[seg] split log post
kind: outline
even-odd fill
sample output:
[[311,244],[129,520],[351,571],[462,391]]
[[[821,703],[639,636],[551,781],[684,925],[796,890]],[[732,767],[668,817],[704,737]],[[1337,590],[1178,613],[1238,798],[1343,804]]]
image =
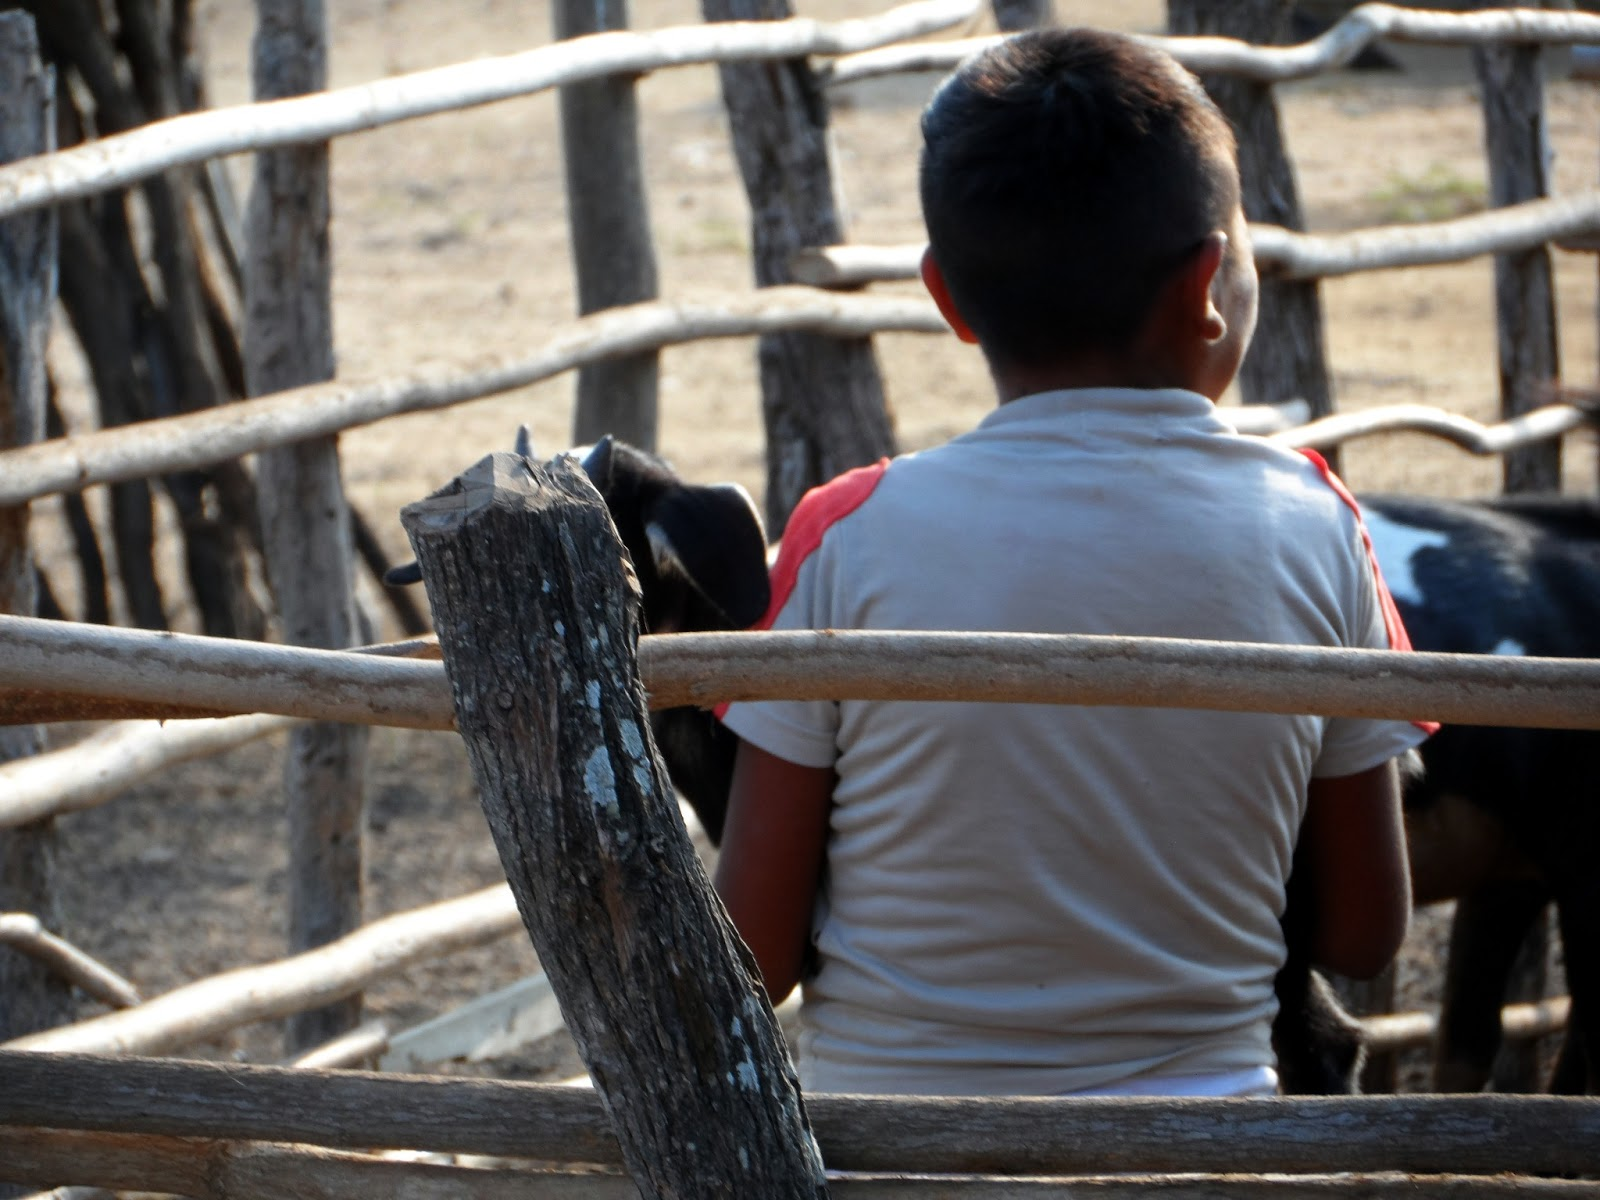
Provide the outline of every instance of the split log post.
[[[722,63],[718,72],[734,145],[752,214],[752,246],[756,283],[764,287],[790,282],[789,261],[801,249],[844,241],[829,152],[828,103],[823,89],[805,58],[758,63]],[[770,533],[777,537],[803,492],[848,470],[894,453],[894,436],[874,348],[869,338],[829,339],[810,334],[786,334],[761,338],[758,355],[767,446],[766,518]],[[701,0],[706,21],[779,21],[793,16],[789,0]]]
[[[1245,403],[1275,403],[1299,397],[1309,404],[1314,419],[1333,412],[1333,397],[1326,355],[1319,285],[1315,280],[1287,280],[1268,276],[1262,279],[1259,326],[1238,378]],[[1293,165],[1289,157],[1272,86],[1240,77],[1207,73],[1202,77],[1206,88],[1237,131],[1244,207],[1249,220],[1300,230],[1304,224]],[[1282,42],[1287,38],[1291,4],[1286,0],[1168,0],[1170,34],[1229,36],[1260,42]]]
[[[1491,205],[1497,208],[1549,196],[1550,147],[1543,82],[1544,51],[1536,44],[1510,44],[1474,47],[1472,56],[1482,102]],[[1494,257],[1495,299],[1502,416],[1511,419],[1541,405],[1560,376],[1558,328],[1551,251],[1545,244]],[[1561,490],[1561,439],[1507,452],[1502,461],[1504,489],[1507,493]],[[1504,999],[1537,1002],[1547,994],[1551,945],[1548,918],[1541,916],[1532,926],[1510,975]],[[1504,1043],[1492,1075],[1496,1091],[1525,1092],[1540,1088],[1540,1043]],[[1528,8],[1546,7],[1541,0],[1529,0]],[[1455,921],[1465,919],[1459,907]]]
[[[1543,89],[1543,50],[1533,43],[1474,47],[1473,60],[1482,99],[1491,204],[1496,208],[1549,196],[1550,148]],[[1557,322],[1550,249],[1543,243],[1520,252],[1496,255],[1494,270],[1502,413],[1509,419],[1539,405],[1560,374]],[[1561,450],[1559,441],[1509,454],[1504,459],[1504,487],[1507,492],[1560,490]],[[1542,7],[1538,0],[1530,0],[1528,7]]]
[[[329,246],[328,147],[320,144],[259,154],[250,202],[244,343],[248,388],[256,395],[329,380],[334,376]],[[265,453],[259,459],[260,499],[264,545],[287,642],[326,649],[343,649],[357,641],[351,536],[335,437],[324,437]],[[367,732],[356,726],[321,723],[298,728],[291,736],[284,770],[290,845],[290,953],[326,944],[361,925],[363,795]],[[321,90],[326,84],[327,30],[323,0],[258,0],[259,27],[254,46],[256,97],[265,100]],[[288,1024],[290,1051],[317,1045],[360,1024],[360,996],[356,995],[326,1009],[297,1015]]]
[[577,465],[562,457],[543,468],[517,455],[487,457],[437,494],[405,508],[400,516],[420,563],[481,801],[523,919],[622,1145],[624,1160],[643,1196],[826,1197],[826,1179],[780,1030],[745,949],[720,906],[679,817],[674,795],[653,743],[637,661],[639,591],[602,499]]
[[[57,223],[53,211],[47,210],[0,222],[0,449],[38,441],[44,433],[47,384],[45,350],[57,278]],[[50,151],[54,148],[53,73],[42,66],[33,19],[23,11],[0,12],[0,162]],[[0,833],[0,909],[26,912],[59,927],[54,885],[55,825],[46,820]],[[54,971],[11,947],[0,947],[0,1041],[55,1024],[71,1015],[70,989]],[[28,545],[29,507],[27,503],[0,509],[0,613],[30,616],[36,611],[36,575]],[[41,737],[35,726],[0,729],[0,762],[32,755],[41,748]]]
[[[569,233],[581,315],[616,306],[657,298],[657,271],[640,150],[635,76],[614,74],[559,88]],[[650,350],[593,364],[578,371],[573,444],[590,444],[610,433],[649,450],[657,446],[659,353]],[[628,28],[627,0],[555,0],[550,9],[556,39]]]

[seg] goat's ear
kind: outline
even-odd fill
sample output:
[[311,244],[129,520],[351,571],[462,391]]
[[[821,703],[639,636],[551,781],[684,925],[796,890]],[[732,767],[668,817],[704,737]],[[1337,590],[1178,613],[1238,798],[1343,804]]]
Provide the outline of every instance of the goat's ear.
[[395,586],[402,586],[421,582],[422,578],[419,563],[414,561],[409,563],[395,566],[390,568],[385,572],[383,580],[386,585]]
[[589,451],[583,459],[581,465],[598,491],[604,496],[609,495],[612,481],[614,457],[614,438],[609,434],[605,434]]
[[654,504],[647,516],[646,530],[658,570],[682,577],[723,614],[732,628],[745,629],[764,616],[770,599],[764,528],[750,495],[736,484],[706,486],[686,485],[673,488]]

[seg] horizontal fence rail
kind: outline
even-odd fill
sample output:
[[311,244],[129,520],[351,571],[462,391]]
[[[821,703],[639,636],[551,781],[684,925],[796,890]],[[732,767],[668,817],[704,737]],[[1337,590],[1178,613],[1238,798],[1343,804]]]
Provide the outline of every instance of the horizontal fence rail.
[[166,768],[228,751],[297,725],[293,718],[254,715],[205,720],[118,722],[72,745],[0,764],[0,829],[19,827],[42,819],[97,806]]
[[[1384,4],[1363,4],[1350,12],[1332,27],[1310,42],[1284,47],[1261,47],[1231,38],[1147,36],[1143,39],[1168,51],[1192,72],[1230,75],[1263,83],[1279,83],[1316,76],[1348,66],[1364,49],[1381,40],[1467,47],[1512,43],[1572,45],[1600,42],[1600,18],[1589,14],[1509,8],[1457,14],[1411,9]],[[1002,40],[996,35],[941,42],[890,46],[840,57],[817,68],[824,83],[837,86],[885,75],[919,71],[950,71],[968,56]]]
[[46,930],[37,917],[31,914],[0,912],[0,945],[7,945],[45,964],[57,975],[100,1002],[112,1007],[126,1008],[138,1005],[142,1000],[134,985],[107,966],[72,944]]
[[[1560,1172],[1593,1168],[1593,1147],[1600,1144],[1600,1100],[1535,1096],[1278,1098],[1257,1100],[1010,1098],[971,1099],[813,1095],[805,1101],[825,1159],[831,1169],[874,1172],[981,1172],[1020,1176],[1120,1172],[1362,1172],[1396,1170],[1427,1173]],[[0,1124],[182,1136],[203,1130],[212,1137],[306,1143],[336,1149],[407,1149],[620,1165],[618,1147],[597,1095],[589,1090],[529,1083],[0,1051]]]
[[575,38],[516,54],[484,58],[294,98],[208,110],[174,117],[58,152],[0,167],[0,218],[130,185],[174,167],[228,155],[316,142],[404,121],[527,95],[606,76],[635,76],[675,66],[846,54],[938,31],[967,20],[979,8],[979,0],[922,0],[874,17],[825,24],[805,17],[781,21],[706,24],[640,32],[606,32]]
[[245,454],[333,434],[403,413],[438,409],[520,388],[602,360],[699,340],[800,331],[850,338],[885,332],[949,333],[931,301],[911,297],[849,296],[803,287],[777,287],[717,300],[645,303],[613,309],[571,321],[534,354],[508,361],[501,359],[477,369],[430,369],[368,384],[318,384],[191,413],[48,441],[0,453],[0,508],[62,491],[207,466]]
[[470,894],[376,920],[319,948],[270,963],[238,968],[175,989],[136,1006],[32,1034],[4,1044],[14,1050],[155,1054],[169,1053],[216,1037],[257,1021],[279,1018],[320,1007],[361,991],[369,984],[422,962],[491,942],[522,930],[510,889],[503,883]]
[[[673,66],[827,55],[837,59],[820,72],[826,83],[839,84],[895,72],[951,69],[966,55],[997,40],[987,37],[918,45],[893,45],[964,22],[979,9],[976,0],[923,0],[875,17],[829,24],[803,19],[678,27],[654,31],[597,33],[515,54],[427,70],[301,97],[192,113],[0,168],[0,218],[129,185],[174,167],[228,155],[314,142],[416,118],[467,108],[610,75],[637,75]],[[1584,14],[1506,9],[1464,14],[1444,14],[1365,4],[1311,43],[1268,49],[1225,38],[1152,38],[1193,70],[1232,74],[1265,82],[1285,82],[1339,68],[1377,39],[1469,46],[1506,43],[1580,44],[1600,41],[1600,18]]]
[[1266,435],[1270,440],[1294,447],[1321,449],[1336,447],[1359,438],[1395,432],[1419,433],[1445,440],[1474,455],[1492,456],[1549,440],[1593,423],[1596,417],[1580,406],[1562,404],[1546,406],[1489,426],[1464,416],[1425,405],[1397,405],[1346,413],[1337,413],[1302,426]]
[[[639,1188],[627,1175],[592,1170],[566,1171],[505,1160],[431,1161],[412,1154],[378,1155],[318,1150],[292,1144],[207,1138],[97,1133],[0,1126],[0,1158],[10,1162],[9,1174],[35,1182],[66,1180],[99,1188],[180,1194],[198,1200],[277,1200],[284,1196],[346,1197],[403,1196],[410,1200],[637,1200]],[[1386,1200],[1575,1200],[1596,1195],[1593,1183],[1507,1174],[1421,1176],[1401,1173],[1251,1174],[1247,1163],[1228,1173],[1134,1174],[1015,1178],[984,1174],[848,1173],[828,1179],[829,1195],[844,1200],[1148,1200]],[[28,1200],[73,1200],[60,1191]]]
[[[1600,728],[1600,661],[1347,649],[1092,635],[973,634],[851,631],[647,635],[639,643],[640,670],[653,708],[761,699],[952,700],[1194,708],[1557,728]],[[0,690],[0,724],[44,720],[59,696],[113,699],[142,715],[265,712],[311,719],[435,729],[453,728],[453,710],[442,663],[0,616]]]
[[[1373,271],[1458,263],[1492,255],[1519,252],[1550,243],[1586,244],[1586,239],[1600,233],[1600,191],[1533,200],[1445,220],[1399,224],[1328,234],[1301,233],[1265,223],[1250,226],[1258,266],[1262,274],[1291,279],[1330,278]],[[905,243],[879,246],[849,244],[807,249],[793,256],[789,267],[796,283],[820,287],[855,287],[870,283],[917,279],[925,243]]]

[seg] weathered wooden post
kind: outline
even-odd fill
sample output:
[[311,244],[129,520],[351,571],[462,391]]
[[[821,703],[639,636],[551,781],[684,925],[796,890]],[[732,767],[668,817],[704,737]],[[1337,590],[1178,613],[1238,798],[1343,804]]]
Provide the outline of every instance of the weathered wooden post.
[[[52,209],[0,221],[0,449],[39,441],[44,428],[46,400],[45,348],[57,280],[57,221]],[[41,64],[33,18],[22,11],[0,12],[0,161],[10,161],[54,149],[54,75]],[[18,910],[38,916],[47,925],[58,925],[53,880],[55,822],[47,820],[0,834],[0,911]],[[70,988],[37,962],[9,947],[0,947],[0,1041],[57,1024],[70,1014]],[[36,595],[34,567],[28,544],[29,507],[0,508],[0,613],[34,615]],[[36,726],[0,728],[0,762],[34,754],[42,744]]]
[[[630,76],[612,75],[559,88],[570,244],[576,277],[580,315],[655,298],[659,287],[640,152],[635,80]],[[592,444],[609,432],[645,449],[655,449],[658,429],[658,352],[650,351],[584,366],[578,373],[573,443]],[[562,39],[629,26],[626,0],[556,0],[551,9],[555,37]]]
[[[758,287],[791,282],[789,259],[802,248],[835,245],[844,240],[829,156],[827,99],[805,59],[723,64],[718,69],[736,153],[752,213],[752,250]],[[871,338],[835,339],[813,334],[793,333],[761,337],[758,352],[767,443],[766,521],[774,537],[782,531],[791,510],[806,490],[845,471],[894,453],[894,436]],[[702,14],[709,21],[786,19],[794,15],[789,0],[702,0]]]
[[[1318,281],[1262,279],[1259,327],[1240,374],[1239,385],[1244,403],[1275,403],[1299,397],[1309,403],[1313,419],[1333,412],[1333,398],[1327,365]],[[1293,165],[1289,158],[1272,86],[1227,75],[1206,75],[1203,84],[1235,128],[1238,138],[1245,213],[1252,220],[1300,231],[1304,226]],[[1168,0],[1169,32],[1176,35],[1213,35],[1235,37],[1261,44],[1286,41],[1291,8],[1290,0]]]
[[[248,390],[253,396],[334,377],[329,250],[328,148],[323,144],[260,153],[249,204],[244,347]],[[259,455],[260,500],[264,545],[287,642],[321,648],[344,648],[357,642],[350,524],[341,482],[336,438],[327,437]],[[327,943],[361,924],[363,785],[367,732],[355,726],[320,724],[301,727],[291,736],[285,770],[290,848],[290,951],[297,952]],[[258,0],[259,25],[254,46],[256,98],[264,100],[320,90],[326,79],[326,19],[322,0]],[[361,999],[355,998],[290,1020],[289,1049],[315,1046],[359,1023]]]
[[[1491,205],[1500,207],[1550,195],[1551,154],[1543,85],[1544,50],[1538,44],[1475,46],[1472,53],[1482,103]],[[1494,271],[1501,415],[1508,419],[1544,404],[1560,376],[1559,337],[1551,251],[1546,244],[1525,251],[1495,256]],[[1561,490],[1562,442],[1556,438],[1503,455],[1503,488],[1507,493]],[[1550,954],[1549,918],[1543,915],[1534,922],[1511,975],[1505,1001],[1541,1000],[1547,992]],[[1493,1073],[1496,1091],[1534,1091],[1540,1087],[1540,1039],[1504,1044]],[[1526,7],[1551,7],[1540,0],[1528,0]],[[1456,921],[1468,919],[1459,908]]]
[[[1543,49],[1537,45],[1476,46],[1472,51],[1483,110],[1491,205],[1500,207],[1549,195],[1550,147],[1543,88]],[[1494,269],[1502,416],[1509,418],[1547,402],[1546,389],[1560,377],[1558,333],[1550,249],[1544,244],[1524,252],[1496,255]],[[1503,455],[1505,491],[1559,491],[1561,482],[1561,444],[1558,438]],[[1529,0],[1528,7],[1542,7],[1540,0]]]
[[651,736],[636,660],[639,619],[638,587],[602,500],[576,463],[563,457],[544,467],[512,454],[496,454],[400,515],[422,570],[481,801],[521,914],[615,1128],[629,1169],[644,1197],[823,1197],[827,1192],[823,1169],[776,1020],[688,839]]

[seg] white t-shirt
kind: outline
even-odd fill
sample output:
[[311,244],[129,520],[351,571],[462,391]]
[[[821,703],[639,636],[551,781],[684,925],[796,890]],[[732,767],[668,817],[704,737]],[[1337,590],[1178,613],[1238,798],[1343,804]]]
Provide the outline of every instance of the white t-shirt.
[[[812,928],[821,969],[805,986],[798,1057],[803,1084],[816,1091],[945,1094],[1055,1094],[1091,1090],[1140,1090],[1152,1080],[1260,1078],[1272,1065],[1273,978],[1285,955],[1278,919],[1310,778],[1365,771],[1423,740],[1408,723],[1186,710],[971,703],[849,701],[740,703],[727,709],[726,724],[751,743],[798,764],[837,769],[826,873]],[[1204,397],[1183,391],[1097,390],[1041,393],[1004,404],[972,432],[941,447],[854,472],[807,495],[792,518],[776,565],[770,627],[1051,632],[1159,636],[1329,646],[1390,647],[1383,602],[1354,505],[1312,459],[1233,432]]]

